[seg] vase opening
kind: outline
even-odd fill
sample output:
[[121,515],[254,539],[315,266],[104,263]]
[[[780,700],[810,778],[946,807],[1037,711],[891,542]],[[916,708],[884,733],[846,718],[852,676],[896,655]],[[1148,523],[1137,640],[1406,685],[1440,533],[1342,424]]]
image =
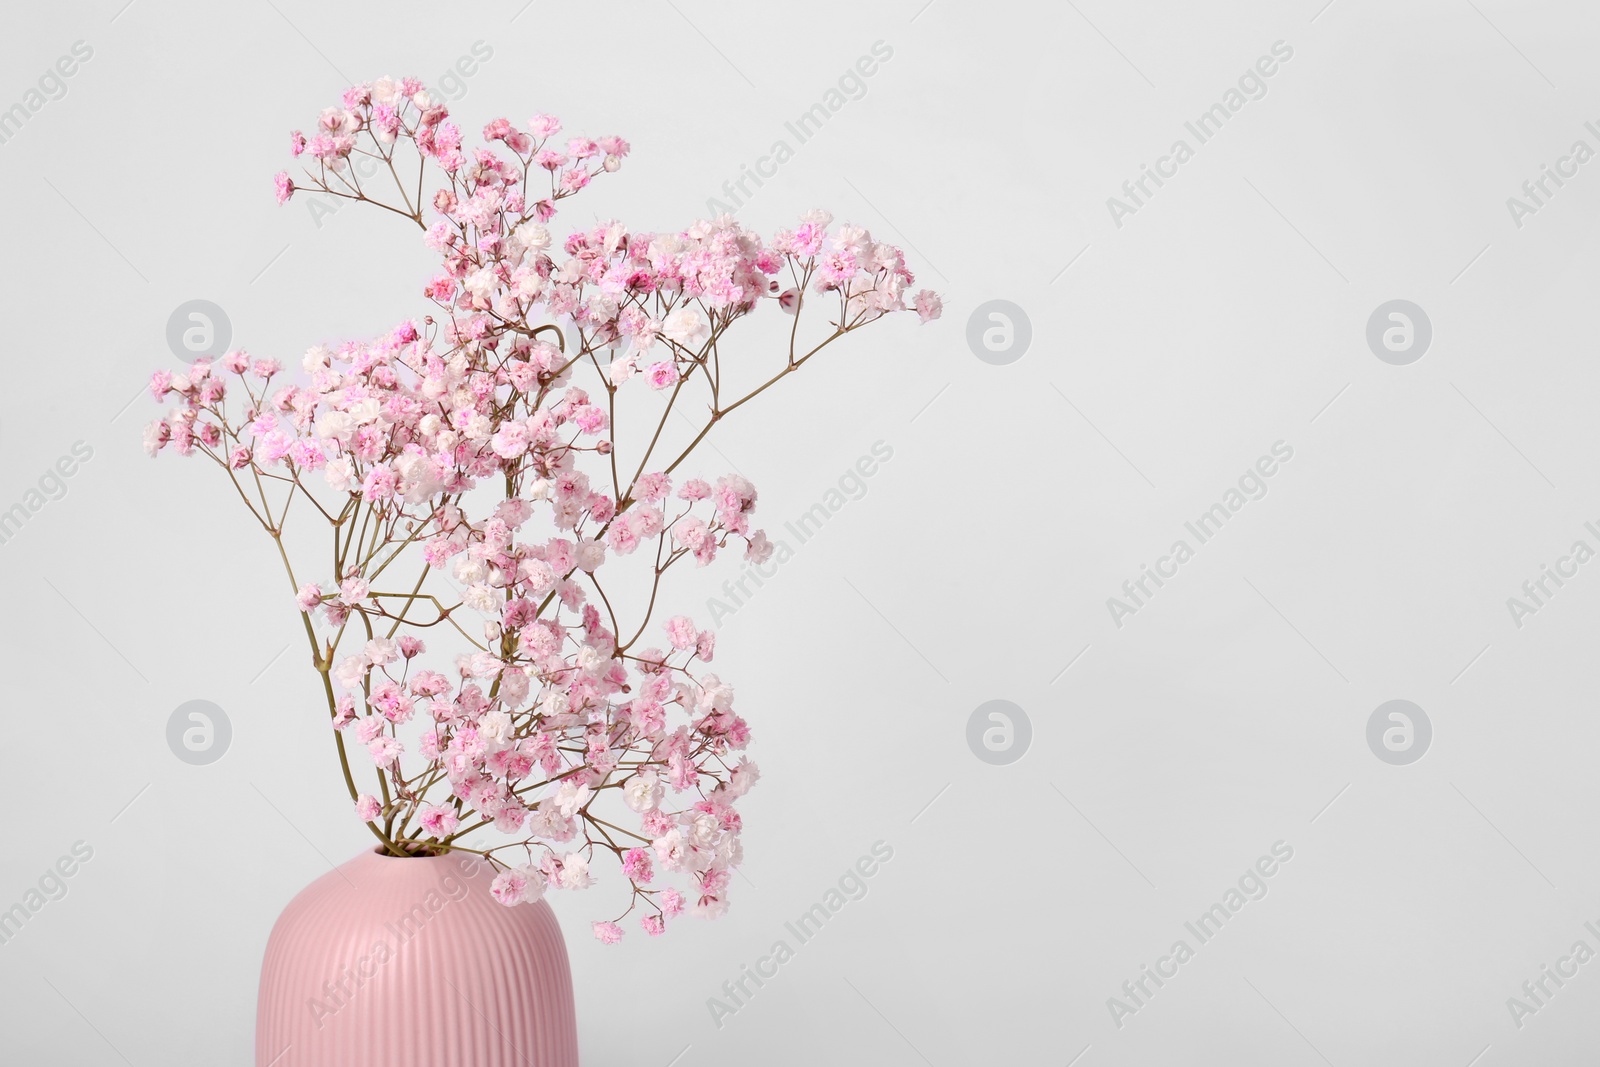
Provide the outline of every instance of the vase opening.
[[372,850],[374,854],[387,858],[435,858],[448,855],[457,850],[445,849],[417,842],[396,842],[397,846],[402,850],[403,854],[399,856],[395,855],[382,845],[375,846]]

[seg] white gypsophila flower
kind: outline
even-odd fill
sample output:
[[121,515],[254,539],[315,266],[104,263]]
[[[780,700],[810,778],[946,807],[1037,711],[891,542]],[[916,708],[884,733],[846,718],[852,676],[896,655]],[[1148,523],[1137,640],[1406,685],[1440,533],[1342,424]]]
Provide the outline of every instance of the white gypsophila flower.
[[653,774],[640,774],[630,779],[624,787],[624,802],[632,811],[639,813],[654,810],[659,804],[664,794],[664,790],[657,776]]
[[680,308],[667,316],[662,325],[662,334],[685,347],[695,348],[709,336],[710,328],[694,308]]
[[606,554],[606,548],[603,542],[592,539],[584,539],[577,544],[574,551],[574,555],[578,565],[582,570],[592,573],[596,569],[604,562]]
[[316,432],[323,440],[333,440],[346,445],[356,430],[356,421],[349,413],[338,411],[330,411],[319,417],[316,426]]
[[369,397],[356,401],[348,406],[347,413],[360,425],[366,425],[377,421],[381,413],[381,405],[378,399]]
[[514,726],[511,715],[503,710],[497,709],[482,716],[478,725],[479,734],[498,744],[505,744],[513,738]]
[[562,886],[569,889],[582,889],[594,884],[589,872],[589,862],[581,853],[573,853],[563,857],[560,877]]
[[574,817],[590,799],[593,792],[587,783],[576,787],[569,778],[559,786],[553,798],[555,805],[565,817]]
[[493,589],[483,582],[474,582],[462,593],[462,602],[472,610],[484,613],[498,612],[499,601]]
[[350,689],[358,688],[370,665],[366,658],[362,656],[346,656],[333,671],[334,678],[343,688]]

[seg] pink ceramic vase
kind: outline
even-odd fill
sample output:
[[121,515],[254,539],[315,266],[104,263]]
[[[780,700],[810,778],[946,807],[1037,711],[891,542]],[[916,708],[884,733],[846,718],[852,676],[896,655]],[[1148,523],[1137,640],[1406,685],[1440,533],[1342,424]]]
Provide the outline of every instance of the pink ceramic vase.
[[487,892],[493,871],[469,854],[403,859],[366,851],[312,883],[292,900],[275,924],[268,942],[260,985],[255,1045],[257,1067],[575,1067],[578,1061],[575,1011],[568,957],[557,921],[547,902],[504,907]]

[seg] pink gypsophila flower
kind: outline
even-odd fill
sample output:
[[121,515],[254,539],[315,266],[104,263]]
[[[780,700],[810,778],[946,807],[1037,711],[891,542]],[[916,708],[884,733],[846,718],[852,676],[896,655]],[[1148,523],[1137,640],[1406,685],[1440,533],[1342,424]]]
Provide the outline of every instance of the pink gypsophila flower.
[[641,848],[635,847],[626,852],[623,863],[623,872],[630,880],[641,884],[651,882],[653,875],[653,870],[650,855],[647,851]]
[[686,616],[675,616],[664,625],[666,629],[673,647],[682,650],[696,646],[697,632],[691,619]]
[[429,805],[419,810],[417,817],[423,831],[434,837],[442,839],[450,834],[459,824],[459,819],[453,811],[444,807]]
[[490,891],[497,901],[506,906],[535,902],[543,896],[546,885],[544,874],[530,867],[520,867],[502,871],[492,881]]
[[668,388],[678,382],[680,376],[675,363],[667,361],[663,361],[651,365],[645,372],[645,379],[652,389],[661,390]]

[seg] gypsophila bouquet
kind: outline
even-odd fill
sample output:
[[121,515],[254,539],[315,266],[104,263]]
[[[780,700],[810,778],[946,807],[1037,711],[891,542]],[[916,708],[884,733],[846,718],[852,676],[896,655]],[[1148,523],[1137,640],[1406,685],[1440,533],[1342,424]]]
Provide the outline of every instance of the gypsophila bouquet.
[[[741,860],[739,800],[758,779],[732,686],[708,670],[716,640],[683,614],[651,626],[665,574],[688,558],[703,567],[728,550],[762,563],[773,546],[751,523],[757,490],[734,472],[710,481],[677,473],[711,428],[847,334],[909,307],[926,321],[941,313],[937,294],[906,295],[913,278],[899,249],[814,211],[767,242],[726,216],[674,233],[635,233],[615,221],[552,237],[557,204],[621,165],[630,145],[619,137],[557,139],[560,122],[538,114],[521,128],[502,118],[488,123],[476,148],[415,79],[383,79],[351,89],[290,144],[305,177],[275,176],[280,203],[302,190],[374,205],[415,222],[443,264],[423,289],[434,310],[373,340],[310,349],[292,379],[277,361],[234,352],[153,376],[152,394],[173,407],[146,430],[146,451],[203,455],[216,463],[275,545],[293,586],[355,813],[390,855],[470,851],[495,865],[494,896],[508,906],[594,883],[596,857],[614,856],[632,889],[625,909],[593,930],[606,943],[623,935],[618,922],[636,909],[650,935],[687,908],[712,917],[726,909],[731,873]],[[763,307],[792,316],[787,347],[737,390],[725,351],[730,328]],[[642,454],[622,456],[612,430],[625,394],[660,393],[646,402]],[[672,408],[693,397],[696,433],[687,448],[662,455]],[[356,171],[377,168],[385,191],[365,187]],[[640,618],[619,619],[625,601],[645,604]],[[290,535],[290,515],[313,529]]]

